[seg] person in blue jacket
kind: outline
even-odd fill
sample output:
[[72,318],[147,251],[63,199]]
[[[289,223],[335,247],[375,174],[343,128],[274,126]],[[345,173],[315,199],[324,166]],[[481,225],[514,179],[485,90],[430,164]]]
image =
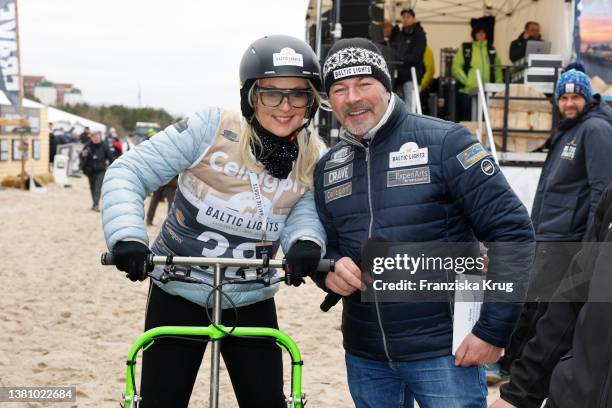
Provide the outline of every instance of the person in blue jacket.
[[562,118],[555,133],[548,142],[549,151],[541,173],[535,197],[531,216],[536,234],[537,246],[528,296],[529,302],[525,304],[511,341],[500,363],[500,374],[508,373],[513,362],[520,357],[528,341],[534,337],[537,322],[546,312],[548,301],[557,288],[572,259],[580,249],[588,229],[593,221],[595,209],[603,191],[612,180],[612,110],[591,87],[590,81],[580,64],[573,63],[568,68],[574,66],[579,69],[569,69],[561,75],[556,86],[555,96]]
[[[309,125],[321,101],[322,84],[318,59],[310,47],[302,41],[289,36],[273,35],[254,41],[245,52],[240,63],[241,114],[211,107],[178,122],[121,156],[109,169],[104,180],[102,217],[106,241],[115,258],[116,265],[134,281],[145,279],[144,258],[150,253],[142,203],[146,196],[179,174],[177,193],[170,212],[152,246],[152,253],[167,255],[242,258],[255,258],[258,243],[271,246],[272,255],[282,243],[294,285],[299,286],[302,277],[314,271],[325,248],[326,238],[314,205],[312,174],[325,146]],[[172,338],[158,340],[143,352],[141,387],[142,407],[187,407],[207,343]],[[227,337],[222,340],[221,349],[240,407],[285,407],[281,349],[272,341]],[[209,326],[204,307],[212,286],[190,284],[176,281],[163,284],[156,280],[163,268],[153,270],[145,320],[145,330],[166,325]],[[241,326],[279,327],[273,295],[280,289],[278,284],[267,286],[256,284],[228,284],[223,285],[223,292],[232,299]],[[211,269],[191,267],[190,275],[213,284]],[[222,324],[234,325],[234,311],[224,296]],[[240,278],[237,268],[227,268],[225,280]]]
[[[325,290],[343,296],[342,329],[350,393],[358,408],[413,407],[415,398],[421,408],[458,407],[486,407],[487,389],[482,364],[496,362],[509,338],[519,313],[533,252],[533,228],[526,209],[514,193],[488,151],[462,126],[433,118],[408,113],[404,103],[391,92],[391,79],[385,61],[377,47],[367,39],[353,38],[337,41],[330,50],[323,67],[324,85],[335,115],[341,124],[340,142],[325,154],[315,168],[315,200],[328,240],[326,257],[337,260],[333,272],[315,274],[314,279]],[[479,240],[487,245],[489,258],[487,278],[523,285],[521,299],[502,303],[486,293],[480,317],[453,354],[453,302],[362,302],[361,293],[366,283],[359,263],[364,245],[369,239],[381,242],[467,242],[477,246]],[[511,247],[524,247],[519,254],[506,250]]]

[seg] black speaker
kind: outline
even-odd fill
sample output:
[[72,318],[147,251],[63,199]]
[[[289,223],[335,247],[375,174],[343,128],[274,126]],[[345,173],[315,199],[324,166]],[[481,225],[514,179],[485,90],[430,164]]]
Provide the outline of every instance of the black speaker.
[[368,0],[341,0],[340,13],[341,23],[368,23],[373,21],[382,23],[384,19],[384,10],[376,1]]
[[382,26],[376,23],[342,23],[342,38],[346,38],[361,37],[368,38],[375,42],[381,42],[383,39],[383,31]]
[[361,37],[368,38],[376,42],[382,41],[383,37],[383,32],[384,10],[378,2],[373,0],[341,0],[340,9],[340,22],[342,25],[342,37],[346,38]]
[[[321,15],[321,39],[322,43],[331,42],[332,40],[332,32],[335,22],[332,10],[329,10]],[[308,29],[308,43],[314,51],[316,49],[316,35],[317,25],[313,23]]]

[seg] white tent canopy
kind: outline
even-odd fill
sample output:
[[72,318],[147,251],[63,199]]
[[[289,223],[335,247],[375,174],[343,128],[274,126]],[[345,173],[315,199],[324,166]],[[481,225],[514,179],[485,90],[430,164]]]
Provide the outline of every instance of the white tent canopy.
[[[495,46],[503,63],[509,63],[509,45],[522,31],[527,20],[540,22],[543,39],[553,42],[551,53],[561,55],[565,62],[569,62],[572,53],[573,13],[573,1],[559,0],[421,0],[403,1],[383,0],[384,19],[393,23],[401,24],[400,11],[405,8],[413,8],[427,35],[428,45],[432,48],[436,61],[436,72],[439,67],[439,49],[447,47],[460,47],[462,42],[470,41],[470,19],[490,15],[496,17],[495,32]],[[308,26],[315,22],[317,0],[310,0],[308,8]],[[322,13],[332,8],[332,0],[322,0]]]
[[[82,132],[85,127],[89,127],[93,131],[99,131],[103,133],[106,133],[107,126],[101,123],[93,121],[53,107],[48,107],[48,122],[53,124],[54,129],[61,128],[67,130],[74,127],[77,132]],[[28,99],[24,99],[24,106],[38,108],[46,106]]]

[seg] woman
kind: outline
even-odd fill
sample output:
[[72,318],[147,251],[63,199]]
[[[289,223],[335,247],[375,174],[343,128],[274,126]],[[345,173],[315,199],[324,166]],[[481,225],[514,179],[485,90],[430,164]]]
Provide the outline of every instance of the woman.
[[[149,252],[143,217],[143,201],[147,194],[180,174],[176,196],[172,209],[152,247],[153,253],[192,256],[254,258],[257,242],[271,243],[273,254],[281,242],[294,276],[300,277],[314,271],[325,243],[325,234],[317,216],[312,193],[312,173],[324,147],[322,140],[307,128],[321,101],[319,94],[321,87],[320,69],[315,53],[303,41],[287,36],[268,36],[254,42],[243,55],[240,66],[242,116],[217,108],[211,108],[176,123],[124,155],[108,170],[103,187],[103,221],[106,240],[115,257],[117,266],[134,281],[146,278],[143,261]],[[240,407],[284,407],[281,350],[271,341],[227,337],[221,342],[221,349]],[[162,339],[143,353],[143,370],[141,384],[142,407],[186,407],[207,343],[177,339]],[[150,289],[144,330],[163,325],[209,325],[203,306],[210,291],[210,286],[172,282],[165,284],[153,283]],[[227,285],[222,288],[237,306],[241,326],[278,327],[273,296],[280,285],[243,284]],[[224,324],[233,324],[234,312],[224,298],[222,318]],[[212,282],[211,271],[193,267],[190,275]],[[234,279],[238,271],[227,269],[225,279]],[[162,272],[156,268],[154,276]]]
[[478,87],[476,71],[480,70],[481,79],[483,83],[499,83],[503,82],[503,73],[501,67],[501,61],[491,41],[488,41],[488,33],[487,28],[478,23],[473,26],[471,33],[472,42],[464,42],[453,58],[451,71],[454,78],[459,82],[457,96],[458,120],[465,121],[472,121],[471,103],[472,105],[470,93]]

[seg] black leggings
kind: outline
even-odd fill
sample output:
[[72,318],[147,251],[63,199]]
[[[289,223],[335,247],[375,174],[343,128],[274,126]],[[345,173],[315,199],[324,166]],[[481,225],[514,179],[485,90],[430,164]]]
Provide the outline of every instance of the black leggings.
[[[157,339],[154,344],[143,353],[143,362],[140,394],[143,399],[140,406],[146,408],[158,407],[175,408],[187,407],[207,343],[178,339]],[[282,350],[272,341],[260,339],[243,339],[228,337],[221,340],[221,353],[227,368],[240,407],[263,407],[267,408],[286,407],[283,392]],[[165,325],[206,326],[210,324],[203,307],[177,296],[170,295],[155,285],[151,284],[145,322],[145,330]],[[247,306],[238,308],[238,326],[253,326],[278,328],[275,304],[273,298]],[[234,321],[234,312],[232,308],[222,311],[222,324],[232,325]]]

